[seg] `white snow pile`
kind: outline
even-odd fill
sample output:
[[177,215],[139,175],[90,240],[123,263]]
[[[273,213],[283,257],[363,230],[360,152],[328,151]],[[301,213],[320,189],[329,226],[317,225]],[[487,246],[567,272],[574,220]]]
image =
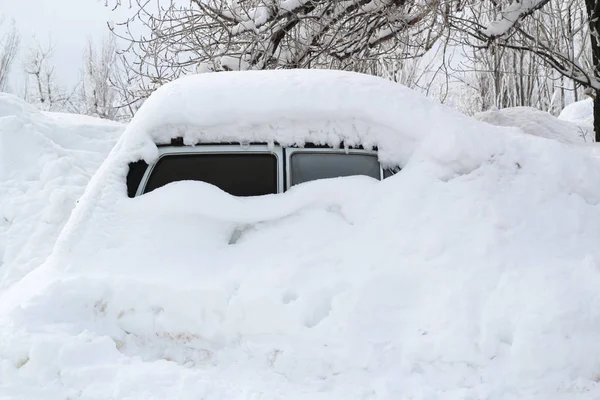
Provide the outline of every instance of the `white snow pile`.
[[587,98],[587,99],[571,103],[564,108],[561,112],[558,118],[562,120],[569,121],[581,125],[590,127],[593,131],[593,101],[591,98]]
[[7,94],[0,93],[0,292],[42,263],[51,252],[55,241],[91,176],[106,157],[123,129],[121,125],[93,118],[53,113],[42,113],[15,97]]
[[560,141],[565,143],[578,144],[588,142],[592,143],[594,139],[593,126],[589,125],[579,124],[575,121],[570,121],[565,118],[561,119],[554,116],[552,114],[529,107],[512,107],[501,109],[491,110],[477,114],[474,118],[497,126],[512,127],[520,128],[525,133],[532,135]]
[[[396,84],[370,77],[338,72],[279,71],[230,73],[193,77],[165,86],[148,101],[91,181],[46,262],[0,296],[0,394],[6,398],[69,399],[544,399],[598,399],[600,390],[600,161],[589,155],[585,145],[575,146],[472,120]],[[387,160],[404,166],[402,172],[381,182],[363,176],[302,183],[284,194],[238,199],[201,182],[177,182],[132,200],[125,195],[126,163],[140,156],[153,157],[151,141],[171,136],[157,128],[165,123],[179,127],[187,142],[216,138],[222,123],[221,137],[236,140],[270,136],[287,141],[316,139],[326,142],[370,137],[381,148]],[[333,131],[352,115],[357,131]],[[235,229],[244,231],[235,245],[228,242]],[[331,122],[331,130],[317,131],[318,123]]]

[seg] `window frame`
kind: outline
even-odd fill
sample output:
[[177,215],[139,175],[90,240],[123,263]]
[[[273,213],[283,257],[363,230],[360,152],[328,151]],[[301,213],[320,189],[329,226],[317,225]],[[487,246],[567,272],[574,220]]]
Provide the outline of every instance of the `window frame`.
[[285,164],[285,191],[289,190],[292,186],[291,165],[292,160],[291,159],[295,153],[305,153],[313,154],[317,153],[336,154],[341,154],[350,155],[354,154],[375,156],[378,162],[380,173],[379,180],[383,182],[384,176],[384,170],[378,158],[378,153],[376,150],[356,149],[346,149],[342,148],[338,149],[334,148],[314,148],[288,147],[283,149],[284,150]]
[[274,156],[276,160],[277,169],[276,173],[277,179],[277,194],[284,192],[284,175],[280,172],[284,170],[284,155],[283,148],[276,145],[272,146],[264,144],[261,145],[257,144],[244,145],[240,144],[214,144],[208,145],[187,146],[183,147],[179,146],[162,146],[158,148],[159,156],[146,170],[136,191],[135,198],[143,195],[152,173],[162,158],[174,155],[185,155],[222,154],[226,155],[237,154],[266,154]]

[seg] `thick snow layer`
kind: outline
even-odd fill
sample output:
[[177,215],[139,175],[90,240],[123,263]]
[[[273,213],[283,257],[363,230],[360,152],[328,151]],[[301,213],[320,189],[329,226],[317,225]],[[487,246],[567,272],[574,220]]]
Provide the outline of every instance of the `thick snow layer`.
[[190,76],[165,85],[149,98],[130,124],[123,144],[132,160],[142,158],[151,161],[158,155],[154,143],[168,143],[172,137],[183,136],[186,143],[231,141],[236,142],[278,142],[285,145],[310,143],[338,145],[343,141],[347,145],[379,146],[381,160],[385,163],[403,163],[414,150],[416,143],[429,134],[442,131],[451,134],[456,130],[470,129],[467,117],[415,94],[410,89],[377,77],[347,72],[324,70],[279,70],[265,71],[225,72]]
[[0,292],[42,263],[52,250],[55,241],[91,176],[105,158],[123,129],[121,125],[88,117],[52,113],[42,114],[16,97],[0,93]]
[[[239,199],[201,182],[177,182],[133,200],[123,190],[127,161],[150,148],[140,128],[158,123],[149,110],[129,128],[90,183],[46,262],[0,296],[0,394],[8,398],[81,399],[468,399],[597,399],[600,395],[600,221],[600,160],[590,156],[585,145],[575,146],[462,117],[401,87],[397,99],[390,85],[390,97],[373,96],[362,114],[383,113],[391,102],[398,107],[384,121],[406,148],[398,152],[405,160],[402,172],[382,183],[362,176],[305,183],[282,195]],[[353,79],[345,74],[332,78],[344,93]],[[248,115],[233,106],[230,115],[253,120],[266,110]],[[257,103],[267,103],[272,92],[256,93]],[[296,109],[299,131],[305,128],[300,117],[306,110]],[[235,231],[242,233],[235,245],[229,242]],[[198,113],[210,118],[212,110],[199,108]],[[147,109],[156,111],[157,100],[150,100]],[[157,96],[173,95],[176,85]],[[205,98],[226,96],[206,91]],[[195,117],[179,114],[185,124]],[[275,73],[270,89],[279,87]],[[199,97],[194,105],[210,105]]]
[[593,127],[576,123],[576,121],[569,121],[565,118],[559,119],[549,113],[528,107],[515,107],[483,112],[476,115],[474,118],[497,126],[514,127],[519,128],[525,133],[536,136],[557,140],[562,142],[575,144],[587,142],[593,142]]
[[110,127],[124,129],[124,125],[121,123],[105,119],[102,119],[85,115],[69,113],[59,112],[43,112],[41,113],[54,120],[71,124],[75,124],[83,126],[87,126],[89,125],[99,127]]
[[572,103],[565,107],[561,112],[558,118],[562,120],[569,121],[577,124],[586,126],[593,127],[593,100],[590,98]]

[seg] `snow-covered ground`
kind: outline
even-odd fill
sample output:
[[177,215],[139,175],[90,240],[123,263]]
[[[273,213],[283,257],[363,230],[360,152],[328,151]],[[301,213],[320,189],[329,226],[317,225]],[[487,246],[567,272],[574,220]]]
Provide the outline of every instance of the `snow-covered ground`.
[[558,118],[562,120],[569,121],[581,125],[589,126],[593,126],[593,101],[591,98],[587,98],[587,99],[575,102],[570,104],[563,109],[560,114]]
[[52,251],[55,240],[92,175],[105,158],[124,128],[118,124],[97,119],[75,115],[39,112],[16,97],[0,93],[0,293],[34,268],[40,265]]
[[[375,78],[332,72],[277,71],[201,75],[165,86],[148,101],[92,179],[47,261],[0,295],[0,398],[71,399],[538,399],[596,399],[600,397],[600,171],[600,162],[584,143],[576,145],[470,119],[398,85]],[[177,182],[135,199],[127,199],[125,185],[126,164],[141,157],[151,162],[157,156],[153,142],[165,140],[173,133],[183,134],[187,142],[219,138],[255,140],[271,137],[283,142],[362,140],[379,146],[384,162],[403,165],[402,172],[382,182],[358,177],[309,182],[280,195],[240,199],[200,182]],[[35,153],[29,163],[16,156],[8,165],[30,164],[43,155]],[[235,245],[228,244],[233,230],[245,229]]]
[[566,108],[558,119],[549,113],[528,107],[517,107],[502,109],[492,110],[480,113],[475,116],[476,119],[498,126],[515,127],[519,128],[524,132],[531,135],[552,139],[567,143],[578,144],[594,141],[593,124],[588,121],[589,114],[585,118],[582,109],[575,119],[566,117],[572,115],[571,110],[576,109],[578,103],[574,103]]

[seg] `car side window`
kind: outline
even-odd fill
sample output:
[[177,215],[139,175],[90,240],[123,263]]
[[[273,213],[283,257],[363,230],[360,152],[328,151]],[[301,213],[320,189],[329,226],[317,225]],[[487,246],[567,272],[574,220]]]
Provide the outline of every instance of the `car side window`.
[[331,152],[307,152],[303,151],[293,153],[290,158],[290,186],[296,185],[305,182],[321,179],[352,176],[360,175],[369,176],[376,179],[381,179],[381,168],[376,154],[362,154],[358,153],[350,154]]
[[390,177],[400,172],[400,168],[398,167],[392,167],[390,168],[384,168],[383,171],[383,178],[385,179]]
[[194,153],[192,154],[182,154],[166,155],[160,158],[152,170],[143,192],[147,193],[173,182],[186,180],[201,181],[217,186],[222,190],[234,196],[255,196],[278,193],[278,161],[276,155],[267,153]]
[[132,198],[136,196],[139,187],[142,182],[144,175],[146,171],[149,166],[144,160],[137,160],[139,161],[129,163],[129,170],[127,175],[126,180],[127,191],[128,197]]

